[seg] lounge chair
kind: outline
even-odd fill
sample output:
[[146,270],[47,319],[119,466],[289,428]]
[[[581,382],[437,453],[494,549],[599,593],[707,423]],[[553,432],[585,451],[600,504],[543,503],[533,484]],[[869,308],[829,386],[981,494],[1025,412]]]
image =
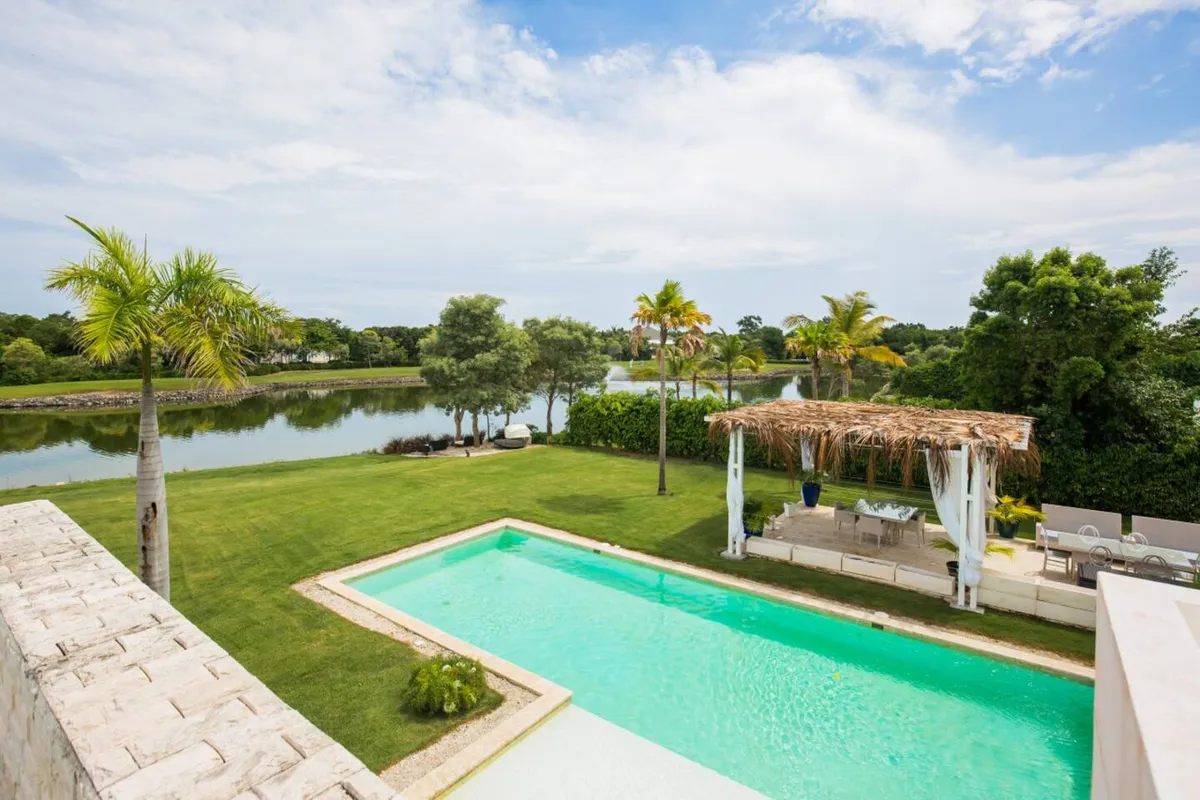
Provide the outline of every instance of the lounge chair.
[[1046,516],[1045,520],[1037,524],[1034,544],[1039,547],[1045,547],[1047,543],[1045,532],[1050,531],[1056,533],[1079,533],[1086,525],[1096,528],[1095,534],[1104,539],[1120,540],[1122,533],[1122,519],[1120,514],[1116,513],[1049,504],[1043,504],[1041,510]]
[[1136,516],[1132,517],[1132,530],[1145,536],[1147,542],[1152,546],[1182,551],[1189,553],[1200,553],[1200,524],[1149,517]]

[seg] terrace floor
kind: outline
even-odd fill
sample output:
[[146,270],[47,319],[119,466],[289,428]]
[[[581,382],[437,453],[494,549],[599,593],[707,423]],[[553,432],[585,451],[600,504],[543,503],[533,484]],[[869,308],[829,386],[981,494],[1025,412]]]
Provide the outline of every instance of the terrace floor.
[[[859,542],[848,524],[839,530],[834,520],[834,509],[829,506],[818,506],[811,509],[795,509],[790,517],[778,517],[774,528],[764,532],[764,538],[782,540],[794,544],[882,559],[943,575],[946,562],[956,557],[951,553],[932,547],[928,543],[937,538],[947,536],[941,525],[926,523],[925,546],[918,544],[914,535],[908,532],[900,542],[879,546],[871,539]],[[986,569],[1017,576],[1040,577],[1053,581],[1071,583],[1071,579],[1060,569],[1051,568],[1043,574],[1044,553],[1034,548],[1032,541],[1020,539],[1004,540],[996,536],[988,539],[1011,546],[1015,552],[1011,558],[998,554],[988,554],[984,565]]]
[[670,796],[694,800],[766,800],[761,794],[714,771],[573,705],[569,705],[451,792],[452,800],[537,800],[622,798],[626,800],[654,800]]

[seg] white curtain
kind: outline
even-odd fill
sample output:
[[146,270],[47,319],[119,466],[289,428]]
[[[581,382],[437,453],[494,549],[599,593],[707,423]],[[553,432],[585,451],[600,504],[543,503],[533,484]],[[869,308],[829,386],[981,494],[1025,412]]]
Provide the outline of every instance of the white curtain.
[[800,441],[801,443],[800,450],[801,454],[802,468],[806,472],[814,469],[814,449],[810,437],[802,436]]
[[928,449],[925,454],[931,486],[931,491],[942,526],[946,529],[948,538],[961,548],[961,538],[962,526],[960,518],[961,499],[966,487],[962,485],[962,454],[956,450],[945,453],[949,463],[948,475],[940,486],[933,478],[935,474]]

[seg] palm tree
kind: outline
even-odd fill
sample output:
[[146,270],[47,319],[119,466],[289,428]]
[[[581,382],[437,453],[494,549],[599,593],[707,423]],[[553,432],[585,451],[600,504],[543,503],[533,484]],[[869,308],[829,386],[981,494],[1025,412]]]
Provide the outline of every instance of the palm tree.
[[[705,377],[705,361],[698,352],[684,353],[677,347],[669,345],[666,360],[666,373],[668,378],[674,381],[677,397],[681,397],[682,381],[691,382],[693,400],[698,396],[698,387],[702,386],[716,393],[720,393],[720,386],[715,382]],[[658,366],[647,363],[635,368],[630,377],[636,381],[652,380],[658,377]]]
[[666,360],[669,337],[674,336],[676,345],[684,354],[691,354],[703,345],[703,325],[711,324],[711,317],[698,309],[695,302],[684,297],[680,282],[667,280],[656,295],[641,294],[636,300],[637,307],[630,320],[634,323],[630,335],[631,348],[634,355],[638,354],[648,327],[656,326],[659,339],[656,356],[658,361],[660,389],[659,460],[659,476],[658,495],[666,495],[666,383],[667,379]]
[[45,287],[66,292],[83,306],[76,336],[85,355],[99,363],[110,363],[136,353],[142,376],[136,498],[139,575],[145,584],[169,601],[170,587],[166,493],[152,372],[155,351],[170,358],[189,375],[229,389],[245,382],[246,346],[290,326],[283,309],[263,299],[255,290],[243,284],[233,272],[219,267],[213,255],[187,248],[165,263],[152,263],[145,249],[117,229],[93,229],[75,218],[67,218],[90,236],[98,247],[81,261],[62,265],[50,271]]
[[[819,391],[823,365],[827,360],[837,362],[846,358],[848,347],[848,340],[845,334],[836,328],[828,321],[813,321],[809,320],[797,326],[785,340],[785,348],[790,354],[806,356],[810,364],[812,391],[811,399],[820,399]],[[789,320],[796,319],[790,316]]]
[[[846,335],[846,351],[834,359],[838,364],[842,374],[842,394],[847,397],[850,393],[851,361],[856,357],[893,366],[905,366],[904,359],[885,345],[875,344],[885,328],[893,322],[893,318],[883,315],[871,315],[876,307],[865,291],[860,290],[840,298],[822,296],[829,309],[829,322],[837,330]],[[810,322],[804,315],[794,315],[785,318],[784,323],[788,328]]]
[[745,369],[757,374],[766,362],[766,356],[757,344],[744,340],[739,334],[728,334],[722,327],[718,332],[712,335],[706,367],[723,372],[726,377],[727,403],[732,403],[732,384],[735,371]]

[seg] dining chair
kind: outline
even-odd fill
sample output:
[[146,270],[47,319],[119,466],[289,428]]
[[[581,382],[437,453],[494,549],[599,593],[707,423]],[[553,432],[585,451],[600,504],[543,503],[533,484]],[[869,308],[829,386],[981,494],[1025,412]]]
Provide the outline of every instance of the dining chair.
[[865,537],[874,537],[877,547],[881,547],[884,542],[890,535],[889,531],[883,519],[873,517],[859,517],[856,527],[859,542],[863,541]]

